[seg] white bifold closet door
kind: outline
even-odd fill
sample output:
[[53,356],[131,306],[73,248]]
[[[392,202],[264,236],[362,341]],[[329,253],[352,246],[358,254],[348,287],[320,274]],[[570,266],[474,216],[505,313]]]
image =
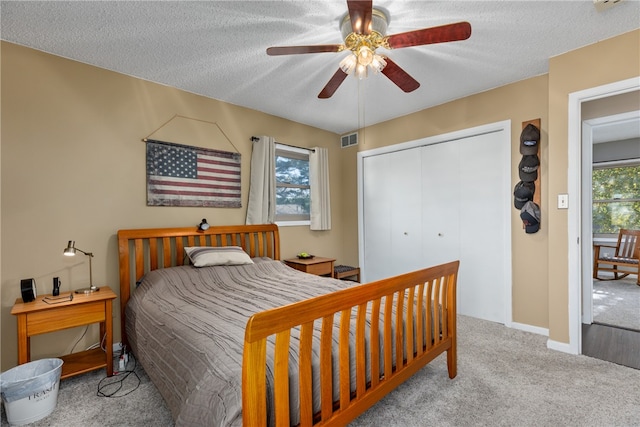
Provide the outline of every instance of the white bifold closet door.
[[366,248],[367,282],[422,268],[420,256],[422,245],[421,217],[421,162],[420,147],[365,158],[366,184],[363,188],[366,202],[365,223],[367,240]]
[[501,131],[363,157],[362,162],[362,187],[363,277],[367,282],[458,259],[461,261],[458,284],[458,313],[504,323],[507,305],[505,288],[509,279],[504,272],[510,270],[505,264],[512,262],[507,249],[509,212],[504,203],[510,203],[509,192],[510,177],[505,163],[510,161],[509,138]]
[[422,260],[423,266],[436,265],[460,259],[460,180],[459,165],[460,147],[458,141],[452,142],[431,145],[421,148],[422,168],[422,216],[421,220],[423,233],[422,250]]

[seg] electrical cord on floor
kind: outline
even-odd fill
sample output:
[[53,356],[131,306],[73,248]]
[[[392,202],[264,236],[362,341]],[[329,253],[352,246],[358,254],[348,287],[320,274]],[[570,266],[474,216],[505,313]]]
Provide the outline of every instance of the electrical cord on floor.
[[[132,353],[128,353],[129,359],[133,359],[128,362],[133,361],[133,368],[129,370],[127,369],[120,371],[114,371],[114,375],[110,377],[106,377],[101,380],[98,385],[97,396],[102,397],[117,398],[126,396],[136,390],[140,385],[141,379],[135,371],[138,363]],[[123,391],[124,383],[132,374],[137,382],[133,388]]]

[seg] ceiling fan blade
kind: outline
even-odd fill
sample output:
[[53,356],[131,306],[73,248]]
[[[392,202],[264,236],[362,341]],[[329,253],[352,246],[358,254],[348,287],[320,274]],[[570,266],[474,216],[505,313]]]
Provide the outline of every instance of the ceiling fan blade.
[[387,63],[386,66],[382,69],[382,73],[386,76],[395,84],[401,89],[405,92],[411,92],[417,89],[421,84],[418,82],[394,62],[388,58],[384,58]]
[[441,26],[406,32],[388,36],[387,40],[389,47],[393,49],[398,48],[431,44],[438,43],[455,41],[468,39],[471,34],[471,25],[467,22],[458,22],[460,23],[449,24]]
[[323,45],[301,46],[291,46],[273,47],[269,47],[266,51],[268,55],[273,56],[280,55],[303,54],[314,53],[335,52],[339,52],[344,49],[344,45],[338,44],[333,44],[331,45]]
[[363,1],[361,0],[348,0],[347,2],[350,20],[352,25],[352,31],[357,34],[367,35],[371,33],[372,7],[373,9],[372,0]]
[[343,70],[339,68],[326,85],[319,94],[317,98],[325,99],[330,98],[335,92],[348,75]]

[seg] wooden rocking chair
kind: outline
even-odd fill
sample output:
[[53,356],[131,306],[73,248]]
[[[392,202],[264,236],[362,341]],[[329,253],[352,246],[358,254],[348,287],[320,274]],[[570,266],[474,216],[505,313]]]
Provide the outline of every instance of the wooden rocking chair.
[[[594,245],[594,255],[593,278],[600,280],[611,280],[611,278],[604,278],[598,277],[598,271],[604,271],[612,272],[614,276],[613,280],[621,279],[631,274],[637,275],[637,285],[640,286],[640,230],[634,230],[620,229],[617,244],[616,246],[606,245]],[[603,256],[600,252],[601,247],[615,248],[614,256]]]

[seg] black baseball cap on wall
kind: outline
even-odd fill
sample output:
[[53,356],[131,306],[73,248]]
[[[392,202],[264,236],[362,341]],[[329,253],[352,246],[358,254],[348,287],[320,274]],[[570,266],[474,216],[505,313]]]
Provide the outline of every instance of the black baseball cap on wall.
[[539,159],[537,155],[524,155],[521,160],[519,164],[519,176],[522,181],[528,182],[532,182],[536,180],[538,176],[538,169],[540,164]]
[[520,140],[520,153],[523,155],[537,155],[539,149],[540,131],[536,126],[532,124],[528,124],[521,133]]
[[522,209],[525,203],[532,200],[535,192],[535,182],[528,182],[520,181],[514,188],[514,205],[516,209]]

